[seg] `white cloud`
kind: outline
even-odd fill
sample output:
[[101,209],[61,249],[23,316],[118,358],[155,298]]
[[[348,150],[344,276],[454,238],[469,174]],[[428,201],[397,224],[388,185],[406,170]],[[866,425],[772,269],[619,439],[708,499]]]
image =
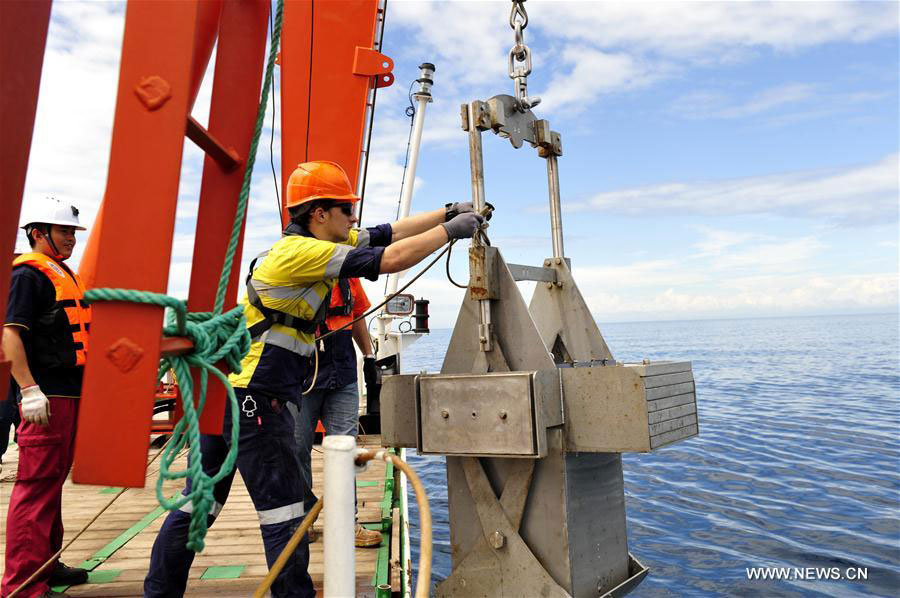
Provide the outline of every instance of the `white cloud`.
[[680,98],[673,103],[672,111],[685,117],[701,119],[712,118],[744,118],[789,105],[806,102],[816,97],[816,87],[809,84],[796,83],[762,90],[753,94],[741,103],[720,92],[700,91],[689,94]]
[[[62,196],[78,205],[88,220],[92,220],[99,205],[105,185],[109,155],[111,130],[118,83],[118,49],[110,56],[110,49],[120,48],[125,18],[112,6],[102,3],[59,3],[54,4],[43,69],[26,185],[26,198],[48,195]],[[82,22],[90,25],[82,30],[80,26]]]
[[661,65],[652,65],[641,59],[625,53],[607,53],[589,47],[572,45],[565,48],[559,57],[559,63],[554,60],[552,54],[548,62],[565,64],[570,68],[556,70],[547,87],[540,95],[542,99],[541,110],[553,112],[567,107],[577,113],[587,109],[591,105],[584,101],[604,93],[629,90],[649,85],[661,77],[666,71]]
[[745,97],[739,93],[710,89],[694,91],[675,99],[669,107],[669,112],[678,117],[695,120],[726,119],[750,121],[755,123],[762,122],[770,126],[782,126],[810,120],[831,117],[837,114],[856,114],[860,104],[885,100],[890,95],[880,91],[832,91],[821,85],[798,82],[760,90]]
[[829,273],[817,259],[827,247],[819,238],[812,236],[794,238],[697,227],[701,237],[686,254],[663,260],[643,260],[611,266],[575,266],[574,275],[589,307],[598,320],[673,319],[704,317],[741,317],[858,311],[888,311],[897,308],[900,279],[897,273],[871,272],[848,275]]
[[622,285],[609,286],[602,288],[586,285],[580,287],[590,309],[598,321],[645,319],[676,319],[704,317],[744,317],[799,314],[806,313],[842,313],[858,311],[889,311],[897,309],[899,287],[897,274],[884,273],[839,276],[822,273],[809,275],[760,275],[726,281],[694,289],[687,283],[648,288],[645,292],[637,292],[634,288]]
[[703,60],[717,60],[720,48],[761,46],[786,51],[837,41],[865,42],[881,36],[897,33],[898,27],[898,9],[896,3],[802,2],[571,2],[545,3],[527,5],[531,19],[530,26],[570,39],[592,41],[607,47],[629,46],[644,51]]
[[594,210],[638,216],[651,211],[658,214],[696,214],[712,216],[747,214],[771,214],[819,219],[846,225],[874,224],[897,219],[900,194],[898,154],[891,154],[874,163],[840,169],[810,171],[698,183],[675,182],[600,193],[586,202],[568,204],[568,210]]
[[706,238],[693,244],[692,247],[696,248],[700,250],[698,257],[715,257],[721,255],[725,250],[735,246],[740,245],[759,238],[759,235],[752,233],[737,232],[724,230],[717,230],[704,226],[697,226],[696,228],[700,233],[705,234]]
[[[525,5],[530,17],[524,40],[532,48],[534,69],[530,91],[546,101],[541,107],[542,116],[556,120],[579,112],[578,104],[586,106],[602,95],[642,87],[683,72],[686,68],[743,62],[757,55],[759,51],[795,52],[805,48],[833,42],[861,43],[898,33],[898,9],[896,3],[801,2],[544,2]],[[496,93],[496,81],[508,81],[505,62],[514,37],[508,25],[509,5],[499,2],[395,2],[389,16],[390,25],[410,30],[418,60],[423,54],[438,65],[443,91],[455,100]],[[743,110],[755,113],[780,105],[799,102],[809,89],[787,87],[743,102]],[[553,71],[548,83],[535,90],[534,77]],[[465,95],[457,82],[466,81]]]
[[748,244],[744,244],[743,248],[717,257],[710,266],[711,270],[717,272],[766,272],[772,274],[788,272],[795,272],[806,268],[806,261],[820,252],[825,247],[816,237],[804,237],[803,238]]

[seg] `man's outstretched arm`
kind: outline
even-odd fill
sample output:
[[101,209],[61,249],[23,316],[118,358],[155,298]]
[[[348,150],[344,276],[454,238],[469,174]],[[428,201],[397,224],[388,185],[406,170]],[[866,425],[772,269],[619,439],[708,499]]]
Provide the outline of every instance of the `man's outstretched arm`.
[[445,221],[446,213],[445,208],[417,214],[402,219],[391,224],[392,234],[392,244],[397,242],[428,231],[436,227]]
[[381,261],[380,273],[387,273],[400,272],[418,263],[434,251],[450,240],[465,238],[471,238],[480,224],[484,221],[483,217],[472,212],[466,212],[458,215],[448,222],[437,225],[422,233],[393,243],[385,249]]
[[438,225],[449,221],[461,214],[473,211],[472,202],[460,202],[456,203],[448,203],[444,208],[410,216],[390,225],[393,232],[392,243],[427,231]]

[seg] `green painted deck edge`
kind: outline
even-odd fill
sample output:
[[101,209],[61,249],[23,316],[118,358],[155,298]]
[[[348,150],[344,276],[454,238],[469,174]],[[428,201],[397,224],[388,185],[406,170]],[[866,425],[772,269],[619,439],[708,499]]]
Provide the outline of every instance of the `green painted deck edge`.
[[378,586],[389,583],[390,565],[389,559],[390,547],[390,535],[389,530],[382,533],[382,542],[378,549],[376,560],[376,567],[372,582],[373,587],[377,590]]
[[[382,508],[381,510],[382,526],[389,526],[391,519],[391,512],[393,504],[394,476],[394,466],[392,462],[386,462],[384,482],[384,492],[381,504]],[[389,449],[389,453],[396,455],[396,449]]]
[[[381,504],[382,518],[382,541],[376,559],[376,569],[373,577],[372,584],[375,589],[377,598],[381,596],[378,589],[378,585],[389,584],[390,574],[390,550],[392,511],[394,500],[394,464],[387,461],[385,470],[384,483],[384,492]],[[389,449],[389,453],[396,455],[396,449]]]
[[156,509],[147,515],[94,554],[91,558],[104,560],[108,558],[140,532],[151,524],[156,519],[167,511],[162,506],[158,506]]
[[240,577],[246,567],[245,565],[239,565],[235,566],[209,566],[200,577],[201,580],[236,579]]
[[120,487],[104,487],[106,488],[102,488],[99,492],[101,494],[114,494],[119,492],[124,488]]
[[373,487],[378,485],[378,482],[374,481],[372,481],[357,480],[356,485],[358,488],[363,487]]
[[[156,519],[166,511],[163,507],[159,506],[153,511],[149,513],[140,520],[111,541],[89,558],[78,565],[78,567],[92,571],[101,565],[108,558],[140,532],[147,527]],[[72,586],[55,586],[50,589],[56,592],[64,592]]]
[[109,569],[101,571],[91,571],[89,574],[88,583],[95,584],[103,584],[110,583],[117,579],[122,572],[122,569]]

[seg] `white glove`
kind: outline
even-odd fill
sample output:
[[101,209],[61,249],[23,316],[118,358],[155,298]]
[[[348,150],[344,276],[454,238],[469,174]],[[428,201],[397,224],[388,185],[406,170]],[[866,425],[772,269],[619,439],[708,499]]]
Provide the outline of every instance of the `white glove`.
[[38,385],[32,385],[21,390],[21,409],[22,417],[28,422],[44,426],[48,425],[50,416],[49,401]]

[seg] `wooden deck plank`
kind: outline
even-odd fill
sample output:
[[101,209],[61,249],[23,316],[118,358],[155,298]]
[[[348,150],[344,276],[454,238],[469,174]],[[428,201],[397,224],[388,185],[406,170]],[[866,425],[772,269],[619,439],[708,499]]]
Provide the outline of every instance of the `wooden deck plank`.
[[[255,509],[238,472],[225,508],[207,534],[205,551],[197,555],[192,566],[186,596],[199,597],[249,596],[268,571]],[[158,466],[150,465],[145,488],[128,490],[66,550],[62,557],[69,565],[76,565],[89,558],[158,507],[155,490]],[[80,597],[123,596],[141,596],[143,580],[148,567],[151,547],[166,516],[164,512],[108,558],[96,571],[121,571],[111,583],[83,585],[71,588],[66,593]],[[102,488],[95,486],[75,485],[68,479],[64,487],[63,516],[66,530],[64,542],[68,542],[115,494],[101,492]],[[384,462],[373,461],[367,470],[358,476],[358,480],[368,483],[358,488],[359,520],[365,523],[381,522],[381,501],[384,490]],[[356,549],[358,595],[374,596],[370,585],[375,569],[377,549]],[[310,574],[319,590],[322,586],[323,564],[323,544],[320,540],[310,545]],[[0,560],[4,555],[8,499],[13,483],[0,483]],[[206,569],[215,566],[244,566],[238,579],[200,579]],[[322,452],[313,451],[314,492],[319,496],[322,491]],[[17,449],[12,445],[5,455],[4,474],[14,471],[17,464]],[[175,479],[163,484],[165,495],[170,496],[180,491],[183,484]],[[359,439],[364,446],[379,448],[380,439],[377,435]],[[187,456],[183,455],[174,463],[176,468],[185,468]],[[320,529],[325,516],[324,512],[315,526]],[[148,459],[157,452],[151,449]]]

